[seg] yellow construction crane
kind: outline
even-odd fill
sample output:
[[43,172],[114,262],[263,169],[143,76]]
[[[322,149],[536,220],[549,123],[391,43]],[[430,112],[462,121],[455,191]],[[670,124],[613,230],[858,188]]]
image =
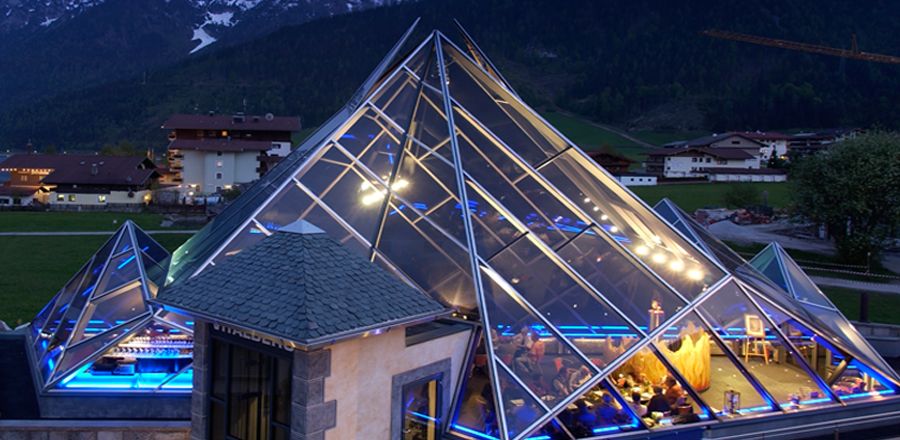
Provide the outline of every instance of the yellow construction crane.
[[852,35],[851,46],[850,50],[830,47],[821,45],[764,37],[727,31],[712,29],[701,31],[702,34],[710,37],[733,41],[737,41],[766,46],[806,52],[859,60],[873,62],[892,64],[900,64],[900,57],[864,52],[859,51],[855,34]]

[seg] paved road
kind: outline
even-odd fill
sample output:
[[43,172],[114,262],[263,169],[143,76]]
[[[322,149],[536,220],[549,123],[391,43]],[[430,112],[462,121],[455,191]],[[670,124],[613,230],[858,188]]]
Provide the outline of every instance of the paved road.
[[[116,231],[46,231],[44,232],[0,232],[0,237],[5,236],[107,236]],[[159,234],[193,234],[199,231],[197,230],[145,230],[144,232],[152,235]]]
[[876,293],[884,293],[900,295],[900,284],[894,283],[874,283],[852,280],[840,279],[816,276],[809,276],[818,285],[846,288],[856,290],[861,290]]

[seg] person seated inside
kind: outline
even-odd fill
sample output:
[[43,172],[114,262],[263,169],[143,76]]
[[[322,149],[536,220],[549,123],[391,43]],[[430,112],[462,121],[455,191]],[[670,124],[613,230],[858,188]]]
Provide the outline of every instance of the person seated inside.
[[571,394],[571,390],[568,385],[569,383],[568,379],[571,374],[571,368],[570,368],[564,364],[558,371],[552,382],[553,392],[558,396],[566,396]]
[[669,402],[663,393],[663,388],[659,386],[653,386],[653,395],[648,403],[647,408],[647,413],[657,412],[666,413],[671,410],[671,406]]
[[678,384],[676,380],[670,376],[666,378],[664,384],[666,388],[665,396],[670,406],[675,405],[679,398],[681,398],[684,394],[682,387]]
[[619,410],[613,403],[611,395],[604,393],[602,396],[601,402],[597,405],[596,411],[597,417],[601,425],[604,426],[614,424],[617,422]]
[[512,344],[514,349],[513,360],[513,371],[521,377],[528,377],[533,373],[534,369],[529,354],[533,344],[530,328],[526,326],[522,326],[519,333],[513,337]]
[[641,403],[641,393],[637,392],[632,392],[631,396],[631,400],[628,405],[637,417],[642,417],[646,415],[648,411],[647,407]]
[[584,383],[591,377],[591,373],[590,369],[586,366],[582,365],[581,367],[571,373],[568,380],[568,386],[570,390],[575,390]]

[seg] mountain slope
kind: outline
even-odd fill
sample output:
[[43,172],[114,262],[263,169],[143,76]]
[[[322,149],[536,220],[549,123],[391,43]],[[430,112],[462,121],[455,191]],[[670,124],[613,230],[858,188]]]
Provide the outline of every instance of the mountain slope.
[[265,35],[286,25],[299,24],[315,19],[381,6],[386,0],[319,1],[305,0],[46,0],[39,1],[0,0],[0,59],[13,61],[0,64],[0,110],[58,94],[158,69],[188,58],[192,54],[206,52]]
[[528,102],[539,107],[558,107],[609,122],[666,128],[765,129],[850,125],[900,127],[900,66],[874,64],[716,40],[699,35],[701,29],[716,28],[835,46],[848,46],[850,33],[857,33],[863,51],[900,54],[898,4],[886,1],[872,1],[864,9],[838,0],[761,0],[749,9],[744,2],[703,0],[675,3],[662,0],[596,1],[518,1],[432,0],[340,16],[284,28],[265,37],[202,55],[150,74],[44,100],[0,114],[0,146],[21,146],[30,138],[37,145],[55,144],[58,148],[95,147],[125,139],[161,147],[165,140],[158,126],[172,112],[238,111],[246,108],[247,112],[301,115],[307,127],[319,123],[342,104],[410,22],[421,15],[420,36],[435,26],[444,28],[452,38],[458,40],[448,18],[459,18]]

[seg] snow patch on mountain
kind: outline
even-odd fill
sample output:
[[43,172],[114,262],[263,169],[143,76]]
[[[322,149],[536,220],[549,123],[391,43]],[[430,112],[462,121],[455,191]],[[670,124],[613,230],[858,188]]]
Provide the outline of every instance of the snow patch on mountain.
[[199,44],[188,53],[192,54],[208,46],[213,43],[217,40],[206,32],[202,26],[193,30],[193,35],[191,41],[200,40]]
[[54,22],[58,20],[58,17],[54,18],[50,18],[48,16],[45,20],[40,23],[41,26],[47,27],[51,25]]
[[206,20],[204,25],[211,24],[229,27],[235,25],[238,21],[232,21],[234,17],[234,12],[225,11],[227,12],[215,13],[211,12],[207,13]]

